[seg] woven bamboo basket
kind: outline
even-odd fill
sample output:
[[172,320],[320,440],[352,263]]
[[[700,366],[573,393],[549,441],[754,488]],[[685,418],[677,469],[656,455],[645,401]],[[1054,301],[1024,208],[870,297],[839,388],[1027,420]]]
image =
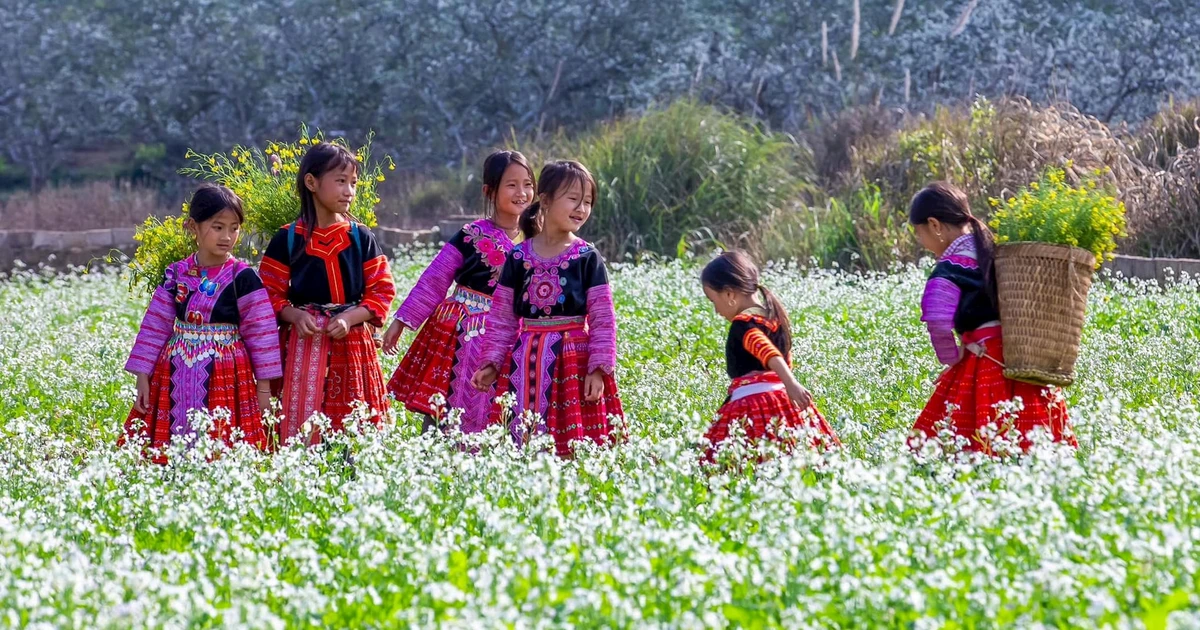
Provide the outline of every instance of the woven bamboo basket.
[[1034,384],[1067,386],[1073,383],[1075,366],[1079,350],[1088,293],[1092,284],[1096,258],[1092,253],[1081,248],[1043,243],[1003,243],[996,248],[995,267],[1004,349],[1005,377]]

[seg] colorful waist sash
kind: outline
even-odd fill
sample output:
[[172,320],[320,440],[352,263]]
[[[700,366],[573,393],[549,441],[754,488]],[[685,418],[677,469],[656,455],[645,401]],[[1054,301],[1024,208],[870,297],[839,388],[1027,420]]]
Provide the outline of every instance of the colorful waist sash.
[[168,356],[181,358],[189,368],[209,357],[216,358],[221,356],[230,348],[242,340],[238,324],[216,323],[195,324],[175,319],[173,332],[167,343]]
[[586,316],[576,316],[574,317],[548,317],[531,319],[527,318],[521,318],[521,333],[538,333],[565,332],[586,329]]

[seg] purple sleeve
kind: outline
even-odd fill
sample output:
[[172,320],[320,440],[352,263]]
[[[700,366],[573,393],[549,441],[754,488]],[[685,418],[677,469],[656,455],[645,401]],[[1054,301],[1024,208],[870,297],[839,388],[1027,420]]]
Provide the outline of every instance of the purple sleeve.
[[587,318],[589,329],[589,350],[588,373],[599,369],[610,375],[614,371],[616,359],[616,318],[610,285],[606,283],[591,287],[587,292]]
[[266,290],[260,285],[258,289],[250,293],[239,297],[237,304],[241,319],[239,330],[246,346],[256,379],[267,380],[279,378],[283,376],[280,343],[276,317]]
[[168,269],[166,282],[155,290],[137,336],[130,356],[125,365],[126,371],[136,374],[152,375],[154,371],[155,365],[174,328],[175,312],[173,298],[173,290],[174,284],[172,270]]
[[961,296],[961,289],[951,281],[945,278],[936,277],[930,279],[927,283],[921,303],[922,313],[921,320],[926,324],[938,361],[946,365],[954,365],[960,359],[960,351],[953,329],[955,316]]
[[502,367],[504,360],[512,350],[519,334],[519,321],[515,314],[513,302],[514,293],[512,288],[501,284],[495,288],[492,305],[486,320],[486,332],[484,336],[484,349],[480,367],[492,366],[498,368]]
[[446,243],[419,279],[393,317],[410,329],[417,329],[429,318],[440,303],[445,300],[456,273],[462,265],[464,260],[460,251],[451,243]]

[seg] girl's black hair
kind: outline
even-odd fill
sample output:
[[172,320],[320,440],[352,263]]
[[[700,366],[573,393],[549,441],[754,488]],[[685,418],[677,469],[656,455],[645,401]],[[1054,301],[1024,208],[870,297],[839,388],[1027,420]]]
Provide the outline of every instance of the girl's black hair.
[[504,174],[509,167],[515,164],[524,168],[527,172],[531,181],[536,181],[533,169],[524,155],[518,151],[506,150],[498,150],[489,155],[484,161],[482,182],[487,190],[484,201],[484,212],[485,218],[493,219]]
[[576,183],[580,183],[583,188],[580,204],[586,198],[589,186],[592,194],[594,204],[598,199],[598,190],[595,179],[588,169],[581,163],[571,160],[562,160],[548,163],[543,168],[537,180],[537,191],[538,199],[522,212],[518,225],[528,240],[541,231],[541,199],[543,195],[553,199]]
[[188,218],[199,224],[207,221],[213,218],[224,210],[228,209],[234,213],[240,223],[245,223],[245,218],[242,201],[230,188],[221,185],[210,183],[205,183],[194,192],[188,204]]
[[701,274],[701,281],[703,285],[715,291],[733,290],[740,293],[749,294],[758,293],[762,295],[767,317],[778,324],[778,330],[768,335],[785,357],[789,357],[792,345],[790,322],[786,309],[776,295],[761,284],[759,270],[749,255],[740,250],[731,250],[722,253],[707,264]]
[[937,181],[929,184],[914,196],[910,204],[909,223],[914,226],[926,224],[931,218],[955,227],[970,224],[976,252],[976,260],[984,277],[984,289],[993,305],[998,305],[997,290],[994,277],[994,259],[995,243],[993,234],[986,224],[971,213],[968,199],[964,191],[953,185],[942,181]]
[[318,179],[326,173],[331,171],[344,169],[348,165],[353,166],[358,172],[358,165],[354,154],[342,145],[326,142],[321,142],[312,146],[302,158],[297,175],[296,186],[301,203],[298,220],[308,226],[316,226],[317,221],[315,200],[313,194],[306,185],[305,181],[306,175],[311,174]]

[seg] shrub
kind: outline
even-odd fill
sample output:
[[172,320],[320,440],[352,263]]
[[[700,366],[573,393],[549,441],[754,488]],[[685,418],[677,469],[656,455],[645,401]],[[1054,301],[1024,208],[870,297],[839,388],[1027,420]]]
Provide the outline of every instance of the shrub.
[[[1065,168],[1048,168],[1041,178],[1010,198],[989,200],[995,210],[990,225],[996,232],[997,242],[1042,242],[1083,248],[1095,254],[1097,267],[1116,250],[1116,238],[1125,236],[1125,207],[1106,186],[1098,186],[1096,180],[1106,174],[1101,170],[1093,171],[1089,177],[1079,178],[1072,170],[1074,165],[1068,162]],[[1074,185],[1068,182],[1068,178],[1077,181]]]
[[[311,135],[306,127],[302,127],[298,141],[289,143],[269,142],[266,148],[235,146],[230,153],[203,154],[188,150],[186,156],[193,166],[180,170],[183,174],[229,186],[243,201],[246,218],[238,256],[258,258],[259,251],[280,227],[294,220],[298,213],[299,199],[295,189],[295,178],[307,147],[324,139],[320,131]],[[140,287],[150,292],[160,282],[167,265],[190,254],[195,244],[182,228],[187,210],[185,203],[182,215],[163,220],[149,219],[138,228],[139,247],[130,266],[130,288]],[[356,197],[349,214],[371,228],[377,224],[374,208],[379,201],[375,185],[384,181],[383,167],[394,169],[394,164],[389,156],[381,162],[372,162],[370,150],[371,138],[369,134],[366,143],[356,150],[341,138],[332,141],[345,145],[353,151],[362,165]]]
[[1082,114],[1068,104],[1037,107],[1021,97],[994,102],[979,98],[970,108],[940,108],[928,119],[917,117],[883,145],[863,147],[856,167],[861,180],[878,185],[890,205],[905,209],[912,196],[932,180],[947,180],[964,189],[976,210],[987,212],[988,199],[1008,194],[1037,179],[1048,166],[1061,166],[1070,160],[1081,171],[1105,170],[1105,178],[1119,196],[1140,186],[1146,170],[1133,156],[1129,145],[1096,119]]
[[690,101],[680,101],[664,109],[652,110],[641,117],[620,119],[570,141],[560,136],[538,146],[522,148],[535,164],[548,159],[576,158],[594,172],[600,189],[595,212],[585,229],[586,236],[611,255],[647,251],[674,256],[686,245],[707,241],[727,245],[736,244],[761,254],[763,223],[813,190],[810,155],[804,147],[789,137],[764,132],[741,117]]
[[797,259],[824,267],[835,265],[844,268],[884,269],[896,260],[914,260],[918,254],[917,246],[906,230],[906,215],[888,206],[878,188],[870,184],[864,184],[843,198],[834,197],[826,199],[824,205],[801,207],[777,214],[774,220],[764,226],[764,254],[769,259]]

